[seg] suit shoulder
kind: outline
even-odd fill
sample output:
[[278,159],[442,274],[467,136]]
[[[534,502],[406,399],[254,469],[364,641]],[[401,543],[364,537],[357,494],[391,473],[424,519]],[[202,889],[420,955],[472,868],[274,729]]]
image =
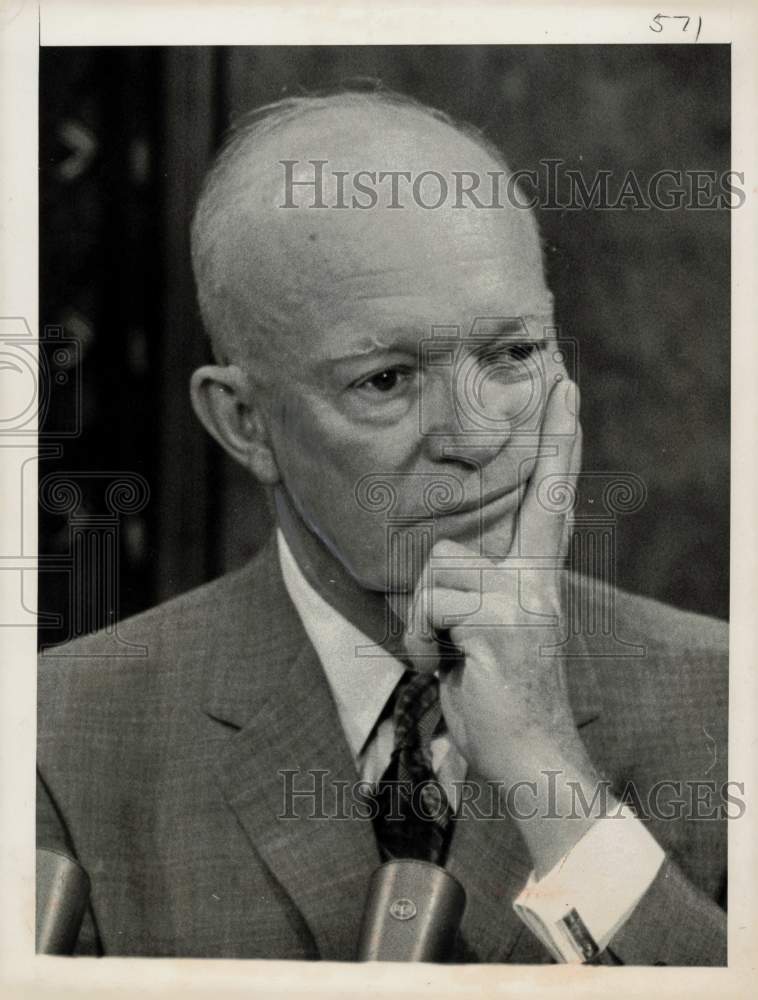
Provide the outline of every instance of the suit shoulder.
[[583,699],[597,700],[613,717],[628,715],[630,706],[634,706],[638,726],[670,725],[685,712],[709,715],[725,720],[728,707],[729,674],[728,651],[728,624],[715,618],[675,608],[654,599],[597,584],[585,577],[576,577],[572,582],[578,607],[584,607],[581,618],[588,617],[587,627],[581,631],[580,656],[570,662],[580,705]]
[[42,717],[55,706],[56,710],[79,705],[78,712],[88,702],[96,700],[100,703],[110,695],[121,699],[130,691],[143,693],[149,689],[173,689],[180,694],[183,684],[191,684],[195,676],[205,671],[223,656],[230,637],[243,621],[250,633],[254,634],[257,620],[266,614],[259,595],[266,593],[271,566],[260,555],[243,567],[120,622],[115,626],[43,651],[38,660],[38,700]]
[[587,601],[587,587],[590,599],[601,606],[596,609],[598,620],[612,621],[617,636],[624,640],[643,645],[653,654],[664,657],[686,657],[700,659],[726,660],[729,649],[729,624],[721,619],[691,611],[686,611],[650,597],[644,597],[616,587],[599,586],[585,577],[575,577],[573,581],[575,590],[579,588],[585,591],[581,599]]
[[[210,616],[233,601],[252,573],[253,567],[249,565],[242,569],[213,580],[118,622],[114,629],[102,629],[92,634],[80,636],[57,646],[45,649],[40,656],[40,668],[44,669],[48,663],[66,657],[72,661],[113,655],[119,649],[119,641],[140,645],[150,641],[160,641],[168,632],[191,633],[206,626]],[[131,651],[124,646],[123,654],[128,657]]]
[[710,616],[677,608],[652,598],[639,595],[617,588],[614,595],[616,620],[622,639],[627,634],[636,636],[635,641],[643,641],[647,647],[662,654],[710,657],[714,659],[726,658],[728,651],[729,627],[726,621]]
[[613,641],[596,633],[586,639],[587,659],[581,659],[575,664],[580,676],[575,681],[578,688],[590,678],[589,687],[608,720],[614,719],[624,732],[633,733],[635,745],[648,740],[651,746],[673,739],[681,739],[684,728],[695,734],[692,739],[699,739],[703,725],[725,744],[728,721],[729,684],[728,627],[726,622],[707,616],[675,608],[656,600],[617,589],[607,590],[603,610],[610,613],[605,620],[613,630]]

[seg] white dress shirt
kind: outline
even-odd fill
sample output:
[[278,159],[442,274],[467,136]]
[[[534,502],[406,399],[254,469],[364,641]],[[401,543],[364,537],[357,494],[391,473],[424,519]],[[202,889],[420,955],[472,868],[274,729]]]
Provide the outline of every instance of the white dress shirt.
[[[360,778],[373,784],[377,783],[388,766],[394,745],[392,713],[385,711],[399,681],[406,671],[405,664],[382,649],[379,655],[356,655],[356,649],[376,648],[376,644],[341,615],[317,593],[304,577],[282,534],[279,530],[277,535],[280,563],[287,590],[322,665],[336,704],[340,720]],[[435,775],[444,788],[453,811],[457,811],[458,783],[465,779],[468,765],[451,742],[445,731],[431,740],[432,765]]]
[[[644,826],[626,806],[618,819],[597,821],[553,870],[537,882],[533,873],[513,905],[517,913],[559,961],[577,963],[592,957],[593,950],[602,950],[630,915],[652,882],[664,858],[664,852]],[[389,764],[394,742],[392,716],[387,704],[407,667],[384,650],[376,655],[357,655],[356,650],[376,649],[376,645],[325,601],[305,579],[281,531],[277,530],[278,552],[285,585],[324,670],[360,778],[376,784]],[[432,763],[436,777],[444,787],[454,813],[458,807],[457,783],[465,780],[467,764],[444,731],[431,741]]]

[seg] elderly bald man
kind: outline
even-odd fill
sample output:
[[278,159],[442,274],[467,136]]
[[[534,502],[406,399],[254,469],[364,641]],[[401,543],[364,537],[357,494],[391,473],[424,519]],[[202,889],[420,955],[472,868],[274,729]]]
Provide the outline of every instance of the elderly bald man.
[[[467,906],[451,961],[723,964],[725,951],[726,641],[725,625],[608,588],[595,588],[563,567],[569,533],[565,507],[549,503],[551,484],[573,483],[580,466],[579,400],[556,335],[534,216],[512,197],[490,211],[473,195],[472,177],[514,179],[499,153],[478,134],[411,100],[382,91],[289,99],[259,110],[239,123],[209,173],[194,217],[192,243],[199,301],[216,360],[193,373],[194,410],[211,435],[267,489],[276,513],[277,532],[250,566],[121,624],[123,638],[146,647],[145,658],[107,657],[101,636],[85,637],[42,658],[40,674],[38,843],[74,853],[92,880],[91,905],[79,936],[78,953],[348,960],[356,956],[357,931],[372,871],[395,850],[381,794],[401,777],[436,790],[421,810],[400,810],[406,855],[442,860],[467,890]],[[590,594],[598,620],[611,615],[625,648],[603,646],[598,629],[566,635],[566,618]]]

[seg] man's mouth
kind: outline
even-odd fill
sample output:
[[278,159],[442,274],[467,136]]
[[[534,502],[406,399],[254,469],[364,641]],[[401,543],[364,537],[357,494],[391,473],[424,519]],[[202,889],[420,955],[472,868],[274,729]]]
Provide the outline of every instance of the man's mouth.
[[434,516],[438,517],[449,517],[474,511],[481,511],[490,504],[506,498],[516,496],[519,492],[519,485],[505,488],[501,487],[494,488],[479,496],[476,496],[462,502],[453,509],[448,512],[443,512]]
[[434,520],[445,534],[455,535],[486,532],[497,526],[499,522],[504,521],[517,512],[523,498],[526,487],[526,483],[504,489],[500,488],[491,490],[478,497],[467,500],[448,512],[434,514]]

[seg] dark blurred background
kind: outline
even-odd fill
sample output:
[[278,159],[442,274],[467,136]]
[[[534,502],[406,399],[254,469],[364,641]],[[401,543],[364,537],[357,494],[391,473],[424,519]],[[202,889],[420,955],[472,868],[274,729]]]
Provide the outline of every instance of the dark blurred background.
[[[560,158],[590,179],[597,170],[648,177],[659,169],[724,171],[730,168],[729,46],[430,46],[42,49],[40,53],[40,322],[79,342],[82,361],[77,387],[82,407],[82,434],[66,442],[61,455],[42,459],[39,473],[136,471],[149,483],[150,501],[141,511],[121,519],[116,614],[123,618],[249,559],[271,528],[257,488],[203,433],[189,408],[188,374],[207,357],[189,266],[187,226],[206,165],[231,119],[245,109],[285,96],[369,76],[478,126],[503,148],[512,168],[532,169],[545,158]],[[730,211],[541,211],[549,274],[563,336],[579,338],[586,469],[634,472],[646,482],[649,497],[643,509],[619,521],[618,584],[683,607],[728,616]],[[40,610],[60,615],[59,626],[40,629],[44,644],[67,638],[82,621],[101,625],[109,610],[99,604],[82,617],[76,604],[94,599],[74,592],[64,572],[48,570],[40,575]],[[69,516],[43,510],[40,516],[40,553],[65,559],[71,544]],[[81,515],[97,516],[102,500],[94,480],[84,482]],[[71,395],[51,394],[48,427],[64,422]]]

